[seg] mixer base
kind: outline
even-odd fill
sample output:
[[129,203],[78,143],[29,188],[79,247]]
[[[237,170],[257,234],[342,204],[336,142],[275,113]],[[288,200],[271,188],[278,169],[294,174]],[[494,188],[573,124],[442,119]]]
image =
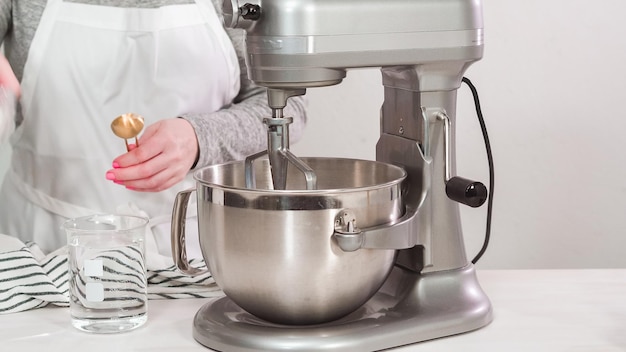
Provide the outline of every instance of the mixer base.
[[249,314],[226,297],[215,299],[201,307],[194,318],[193,336],[200,344],[217,351],[364,351],[376,351],[471,331],[489,324],[492,319],[491,303],[478,284],[473,265],[461,269],[435,273],[419,274],[395,267],[383,286],[365,305],[342,319],[323,324],[306,326],[292,326],[273,324]]

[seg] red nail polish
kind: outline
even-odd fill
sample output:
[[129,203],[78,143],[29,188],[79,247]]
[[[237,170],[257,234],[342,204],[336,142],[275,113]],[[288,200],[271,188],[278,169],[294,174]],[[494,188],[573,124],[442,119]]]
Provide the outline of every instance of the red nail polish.
[[106,179],[109,180],[115,180],[115,174],[111,172],[107,172],[106,175]]
[[123,182],[122,181],[114,180],[113,182],[117,184],[123,185]]
[[120,168],[120,167],[119,163],[115,162],[113,162],[112,167],[118,169],[116,168]]
[[135,190],[136,188],[131,186],[127,186],[125,187],[129,190]]

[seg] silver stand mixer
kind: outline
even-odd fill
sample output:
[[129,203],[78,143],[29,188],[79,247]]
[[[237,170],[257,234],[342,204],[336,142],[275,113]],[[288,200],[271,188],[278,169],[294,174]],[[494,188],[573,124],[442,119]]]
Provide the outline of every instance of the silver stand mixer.
[[[255,189],[257,176],[254,165],[266,154],[271,168],[272,192],[279,195],[287,188],[288,168],[296,168],[308,192],[315,192],[318,186],[318,171],[304,158],[300,159],[289,151],[289,118],[282,115],[289,97],[306,93],[306,89],[339,84],[349,68],[381,67],[384,101],[381,111],[381,135],[376,147],[376,162],[402,167],[406,173],[402,188],[402,209],[387,225],[363,226],[363,217],[348,210],[338,213],[329,237],[335,247],[346,253],[386,251],[392,252],[393,264],[365,302],[341,317],[285,321],[269,313],[259,318],[233,302],[236,292],[225,289],[226,297],[210,301],[197,312],[193,326],[193,336],[202,345],[220,351],[296,350],[301,351],[366,351],[381,350],[475,330],[489,324],[492,319],[491,303],[478,283],[473,265],[466,257],[460,221],[459,203],[477,207],[487,199],[487,189],[480,183],[455,176],[455,134],[456,94],[466,69],[481,57],[484,49],[481,0],[373,0],[351,1],[325,0],[226,0],[223,5],[226,26],[246,29],[249,77],[258,84],[267,87],[272,116],[265,120],[268,130],[268,150],[248,158],[245,163],[245,188]],[[208,260],[217,282],[221,266]],[[202,195],[198,197],[214,198],[225,192]],[[178,267],[188,269],[183,256]]]

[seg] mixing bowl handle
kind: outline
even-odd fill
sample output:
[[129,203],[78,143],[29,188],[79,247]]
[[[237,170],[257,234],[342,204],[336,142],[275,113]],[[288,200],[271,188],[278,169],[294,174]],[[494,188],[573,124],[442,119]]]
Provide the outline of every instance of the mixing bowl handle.
[[176,197],[172,213],[171,230],[171,238],[172,256],[178,270],[187,275],[198,275],[208,272],[208,270],[197,269],[191,266],[187,258],[185,235],[185,224],[188,205],[191,194],[196,190],[192,188],[179,192]]

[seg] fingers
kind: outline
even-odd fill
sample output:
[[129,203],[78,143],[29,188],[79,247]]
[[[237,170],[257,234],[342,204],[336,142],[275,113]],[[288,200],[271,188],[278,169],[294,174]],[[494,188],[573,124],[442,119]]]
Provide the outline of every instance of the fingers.
[[106,172],[106,178],[131,190],[150,192],[160,191],[171,187],[185,178],[191,167],[197,152],[197,143],[194,130],[188,122],[182,119],[170,119],[161,121],[148,127],[138,142],[138,145],[129,144],[129,152],[117,157],[113,163],[113,169]]
[[160,154],[146,162],[123,168],[117,168],[107,173],[107,179],[126,187],[127,189],[148,192],[157,192],[171,187],[182,180],[186,174],[186,170],[178,165],[173,165],[168,161],[172,159],[165,154]]
[[164,146],[156,141],[151,141],[150,139],[142,138],[137,145],[135,144],[129,144],[128,147],[129,152],[121,155],[113,161],[123,168],[141,164],[149,161],[163,152]]
[[17,98],[21,95],[21,91],[20,84],[13,71],[8,61],[4,55],[0,55],[0,86],[5,87],[14,93]]

